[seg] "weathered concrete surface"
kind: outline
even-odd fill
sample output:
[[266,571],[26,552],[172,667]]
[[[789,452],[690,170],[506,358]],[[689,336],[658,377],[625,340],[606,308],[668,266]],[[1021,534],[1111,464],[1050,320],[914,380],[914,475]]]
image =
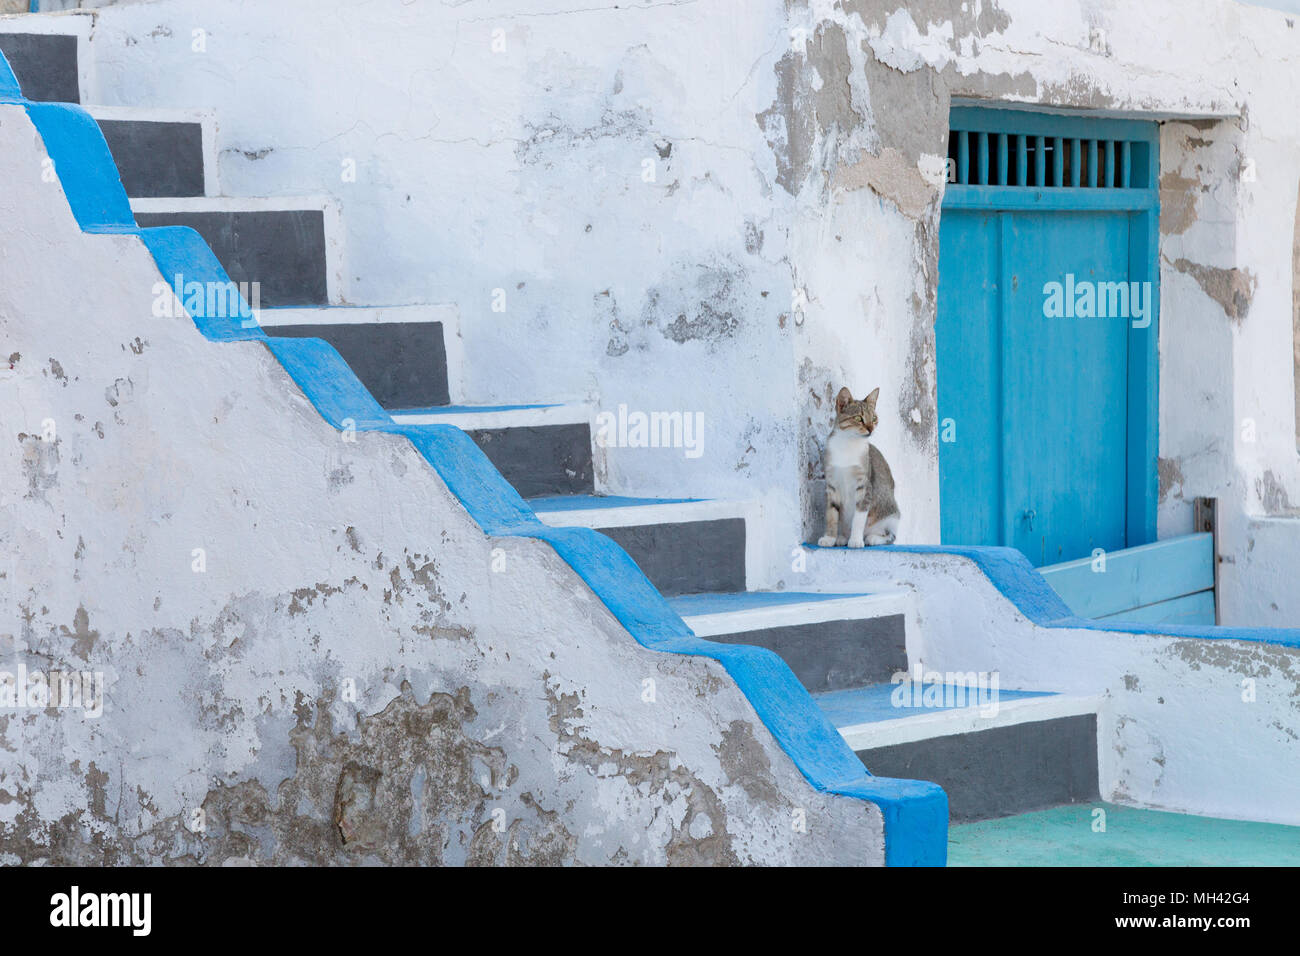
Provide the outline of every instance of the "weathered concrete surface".
[[80,234],[56,182],[43,182],[44,147],[21,108],[0,106],[0,328],[11,358],[0,374],[6,438],[1,442],[0,547],[10,556],[0,591],[0,670],[84,670],[103,674],[103,715],[45,706],[0,710],[0,862],[122,863],[881,863],[882,819],[873,805],[815,792],[772,740],[719,664],[646,651],[635,643],[552,550],[536,541],[484,538],[417,452],[397,437],[364,432],[351,441],[325,424],[261,343],[208,343],[187,319],[158,315],[159,275],[137,238]]

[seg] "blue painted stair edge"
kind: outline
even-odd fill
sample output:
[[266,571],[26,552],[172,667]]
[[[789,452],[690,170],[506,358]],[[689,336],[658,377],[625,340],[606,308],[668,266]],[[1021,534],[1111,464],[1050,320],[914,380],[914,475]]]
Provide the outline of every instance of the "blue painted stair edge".
[[[404,436],[417,448],[487,535],[532,537],[546,542],[564,559],[641,645],[658,651],[709,657],[719,661],[751,704],[760,719],[811,785],[818,790],[872,802],[880,809],[884,821],[885,861],[890,866],[943,866],[947,858],[948,801],[943,789],[930,782],[874,777],[864,767],[781,658],[767,649],[708,641],[695,636],[623,550],[607,537],[586,528],[554,528],[544,525],[466,434],[452,425],[400,426],[378,405],[334,348],[321,339],[268,337],[251,319],[247,304],[240,305],[243,316],[207,315],[205,307],[192,316],[199,331],[213,342],[260,341],[272,352],[320,414],[335,428],[385,432]],[[0,103],[21,103],[41,136],[77,222],[85,233],[136,235],[145,243],[163,276],[184,303],[184,285],[190,282],[232,284],[203,238],[188,227],[138,228],[114,161],[96,122],[77,105],[25,101],[4,56],[0,53]]]
[[[974,563],[996,589],[1033,623],[1044,628],[1066,628],[1210,640],[1233,640],[1300,648],[1300,628],[1242,627],[1211,625],[1141,624],[1114,622],[1076,616],[1047,581],[1021,552],[1015,548],[991,546],[907,545],[891,545],[870,549],[876,551],[925,555],[951,555],[965,558]],[[826,549],[810,544],[804,546],[812,549],[841,551],[845,549]]]

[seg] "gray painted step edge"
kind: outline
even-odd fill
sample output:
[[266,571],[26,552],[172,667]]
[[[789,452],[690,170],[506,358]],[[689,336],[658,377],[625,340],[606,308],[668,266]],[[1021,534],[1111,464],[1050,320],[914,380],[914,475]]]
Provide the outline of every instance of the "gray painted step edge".
[[335,323],[275,325],[275,309],[261,311],[260,317],[263,331],[272,336],[322,338],[333,346],[384,409],[445,405],[450,401],[444,325],[440,322],[381,322],[354,324]]
[[468,433],[507,480],[525,499],[546,496],[591,494],[595,491],[591,432],[589,424],[568,424],[472,430]]
[[112,154],[128,198],[203,197],[207,190],[203,125],[196,122],[115,119],[96,118]]
[[904,615],[896,614],[882,617],[823,621],[756,630],[711,635],[708,639],[726,643],[754,645],[770,649],[782,658],[809,692],[816,693],[864,687],[889,681],[892,675],[907,670],[906,632]]
[[80,88],[79,37],[75,35],[31,32],[5,31],[0,33],[0,48],[11,67],[25,97],[31,101],[81,103]]
[[557,507],[553,498],[533,504],[538,517],[548,525],[589,527],[608,535],[627,551],[661,592],[668,596],[746,590],[746,570],[751,564],[752,537],[745,530],[753,509],[750,503],[718,500],[664,501],[642,499],[596,498],[589,507]]
[[682,612],[685,623],[699,636],[728,643],[748,644],[765,647],[780,655],[810,693],[818,693],[888,683],[893,675],[908,668],[906,619],[911,609],[909,596],[901,591],[837,596],[818,595],[810,600],[749,607],[740,610],[698,613]]
[[595,470],[591,426],[591,409],[584,404],[557,403],[548,405],[492,406],[460,406],[443,410],[432,408],[398,410],[391,413],[398,423],[425,425],[442,424],[460,428],[470,434],[492,462],[524,498],[571,495],[593,495],[595,491]]
[[662,594],[669,596],[724,591],[744,591],[745,585],[746,522],[742,517],[710,520],[597,528],[623,548]]
[[951,823],[962,823],[1013,815],[1063,805],[1100,800],[1097,746],[1097,718],[1095,713],[1013,724],[982,730],[855,751],[869,771],[875,775],[932,781],[948,794]]
[[142,227],[180,225],[195,229],[209,245],[234,283],[257,283],[260,290],[260,303],[254,308],[299,305],[325,305],[331,302],[325,214],[322,209],[178,209],[173,212],[158,208],[169,201],[163,200],[133,201],[136,222]]

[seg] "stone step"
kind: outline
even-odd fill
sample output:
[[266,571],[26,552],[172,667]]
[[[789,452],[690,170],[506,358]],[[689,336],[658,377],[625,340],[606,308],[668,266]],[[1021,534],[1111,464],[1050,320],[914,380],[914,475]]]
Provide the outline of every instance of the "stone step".
[[746,522],[750,506],[742,502],[691,499],[658,499],[575,495],[533,499],[529,502],[541,520],[549,525],[589,527],[601,531],[625,549],[659,591],[667,596],[745,590],[747,550]]
[[[873,775],[933,781],[944,789],[949,797],[951,822],[956,823],[1001,817],[1049,807],[1099,800],[1097,698],[1000,689],[972,700],[958,684],[890,684],[818,694],[816,702]],[[943,701],[925,699],[926,687],[946,695]]]
[[454,384],[451,372],[460,362],[449,362],[448,347],[458,340],[454,333],[455,308],[437,305],[380,307],[270,308],[260,310],[259,323],[269,336],[321,338],[333,345],[380,405],[387,409],[447,405]]
[[215,196],[219,191],[216,179],[215,121],[211,112],[195,110],[154,110],[95,106],[87,109],[97,121],[115,161],[123,185],[129,198],[196,197]]
[[908,670],[905,624],[909,598],[902,592],[855,593],[786,592],[747,592],[682,596],[669,601],[696,635],[716,641],[763,646],[780,655],[808,691],[816,693],[862,687],[888,682],[895,673]]
[[0,25],[0,51],[8,62],[25,97],[34,101],[80,103],[81,75],[79,49],[81,41],[76,34],[40,32],[22,26],[20,21],[6,21]]
[[195,198],[144,198],[131,201],[137,224],[143,227],[175,225],[193,227],[204,239],[235,283],[258,283],[261,308],[339,304],[342,300],[341,242],[337,208],[331,200],[300,197],[265,199],[199,197]]
[[592,408],[584,404],[537,404],[502,406],[446,406],[438,408],[404,409],[393,413],[394,420],[404,424],[450,424],[467,431],[508,482],[525,498],[572,495],[590,495],[595,491],[591,432]]

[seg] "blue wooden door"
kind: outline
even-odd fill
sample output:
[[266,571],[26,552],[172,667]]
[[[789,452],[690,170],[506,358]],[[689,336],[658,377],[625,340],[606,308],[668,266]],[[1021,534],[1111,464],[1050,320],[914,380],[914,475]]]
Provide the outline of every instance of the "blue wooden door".
[[1002,213],[1003,265],[1008,289],[1002,316],[1002,419],[1005,475],[1004,541],[1024,552],[1037,567],[1088,555],[1097,547],[1108,551],[1126,548],[1127,350],[1127,316],[1046,316],[1044,287],[1056,282],[1065,288],[1129,281],[1128,218],[1124,213],[1058,212]]
[[1134,328],[1136,302],[1121,303],[1117,292],[1150,281],[1151,189],[1140,188],[1132,170],[1133,150],[1097,139],[1069,141],[1031,134],[969,134],[963,183],[949,186],[941,221],[938,309],[936,324],[941,530],[944,544],[1014,545],[1039,567],[1154,540],[1154,325]]

